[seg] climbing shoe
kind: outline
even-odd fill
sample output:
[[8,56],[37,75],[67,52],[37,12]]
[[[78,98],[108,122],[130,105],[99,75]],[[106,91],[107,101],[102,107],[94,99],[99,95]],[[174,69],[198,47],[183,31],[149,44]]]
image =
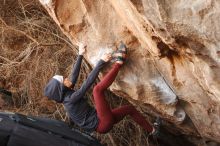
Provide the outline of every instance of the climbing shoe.
[[125,44],[121,41],[118,49],[112,53],[112,54],[113,57],[112,62],[121,62],[123,65],[124,60],[125,61],[127,53],[127,48]]
[[151,134],[152,136],[157,137],[159,136],[160,131],[160,127],[162,122],[160,117],[157,117],[154,123],[153,124],[154,130]]

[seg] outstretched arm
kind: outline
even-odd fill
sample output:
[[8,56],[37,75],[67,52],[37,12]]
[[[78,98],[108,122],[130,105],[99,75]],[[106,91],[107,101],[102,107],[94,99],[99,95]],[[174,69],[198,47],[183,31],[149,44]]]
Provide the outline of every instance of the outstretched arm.
[[71,75],[72,88],[73,88],[77,81],[79,74],[80,70],[83,57],[84,56],[80,55],[77,57],[77,60],[73,68]]
[[100,71],[106,63],[107,62],[111,59],[111,55],[107,54],[106,55],[102,57],[102,59],[98,62],[96,66],[91,72],[88,76],[88,77],[83,83],[80,89],[74,92],[71,96],[71,102],[73,103],[77,102],[80,98],[83,98],[86,92],[91,86],[95,81],[96,77],[97,78]]
[[71,75],[72,88],[73,88],[77,81],[79,74],[80,70],[83,57],[84,52],[85,54],[86,49],[85,48],[87,47],[82,44],[80,44],[79,47],[79,57],[78,55],[77,60],[73,68]]

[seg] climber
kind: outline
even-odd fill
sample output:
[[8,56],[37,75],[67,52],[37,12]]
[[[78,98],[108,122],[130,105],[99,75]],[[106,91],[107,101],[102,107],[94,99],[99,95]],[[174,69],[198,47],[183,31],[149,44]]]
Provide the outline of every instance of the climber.
[[[64,79],[63,76],[57,75],[53,76],[53,77],[46,86],[44,91],[44,95],[50,99],[54,100],[59,103],[63,103],[66,111],[71,120],[76,124],[87,132],[91,132],[95,131],[101,133],[106,133],[112,129],[113,125],[117,123],[123,119],[127,115],[131,115],[132,119],[145,129],[149,134],[156,135],[159,129],[158,122],[156,126],[151,126],[145,119],[133,106],[129,105],[123,106],[115,109],[111,109],[106,100],[104,93],[107,88],[112,84],[116,77],[126,58],[126,47],[121,41],[120,47],[112,54],[104,54],[98,62],[95,67],[88,76],[88,77],[83,83],[80,89],[75,90],[74,87],[75,84],[79,75],[81,63],[83,58],[83,54],[84,54],[86,50],[86,46],[82,45],[83,44],[79,45],[79,55],[73,69],[71,76],[71,81],[67,78]],[[91,86],[94,82],[103,66],[107,64],[112,58],[115,62],[110,70],[97,85],[93,89],[94,102],[95,108],[91,107],[87,102],[87,98],[85,95],[86,92]]]

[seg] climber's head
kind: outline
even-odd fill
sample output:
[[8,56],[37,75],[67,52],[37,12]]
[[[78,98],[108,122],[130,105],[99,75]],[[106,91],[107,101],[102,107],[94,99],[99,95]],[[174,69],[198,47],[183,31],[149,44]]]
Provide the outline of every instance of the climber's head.
[[66,90],[66,87],[70,87],[72,84],[66,77],[64,80],[63,76],[58,75],[54,75],[56,76],[52,76],[54,77],[49,81],[44,90],[44,95],[46,96],[50,99],[55,100],[55,101],[61,103],[59,102],[63,102],[65,90]]

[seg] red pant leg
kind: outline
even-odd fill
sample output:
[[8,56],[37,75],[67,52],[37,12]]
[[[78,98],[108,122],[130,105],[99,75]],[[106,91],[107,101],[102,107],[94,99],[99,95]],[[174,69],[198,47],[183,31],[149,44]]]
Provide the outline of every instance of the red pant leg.
[[141,115],[141,113],[136,110],[133,106],[129,105],[125,106],[123,106],[112,110],[112,112],[114,119],[114,124],[122,120],[125,116],[130,115],[134,121],[146,130],[146,131],[151,132],[152,132],[153,128],[149,122]]
[[97,128],[96,131],[100,133],[107,133],[113,126],[116,123],[123,119],[126,115],[130,115],[133,119],[136,122],[146,130],[146,131],[150,132],[152,131],[152,127],[138,111],[132,106],[125,106],[115,109],[111,110],[105,98],[104,92],[112,83],[115,79],[120,68],[120,65],[118,64],[114,64],[112,68],[104,77],[101,81],[101,82],[97,84],[94,88],[93,92],[95,108],[96,108],[98,117],[99,119],[99,123]]
[[117,64],[114,64],[110,71],[106,74],[102,80],[95,86],[93,90],[94,102],[97,113],[97,115],[99,119],[99,123],[97,128],[96,131],[100,133],[107,133],[112,128],[114,121],[112,113],[108,103],[107,102],[105,98],[104,92],[112,83],[115,79],[119,70],[121,65],[116,63]]

